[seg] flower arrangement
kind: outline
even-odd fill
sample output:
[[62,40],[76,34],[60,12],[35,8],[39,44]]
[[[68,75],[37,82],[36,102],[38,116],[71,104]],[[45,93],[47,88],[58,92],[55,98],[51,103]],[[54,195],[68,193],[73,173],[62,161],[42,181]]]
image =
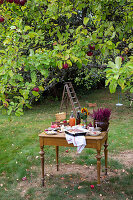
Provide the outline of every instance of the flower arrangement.
[[111,110],[107,108],[99,108],[96,112],[94,109],[92,114],[89,115],[95,120],[104,122],[105,121],[109,121],[111,113]]
[[87,120],[87,116],[91,113],[89,113],[87,107],[86,109],[85,107],[81,109],[81,111],[80,115],[81,119],[86,120]]

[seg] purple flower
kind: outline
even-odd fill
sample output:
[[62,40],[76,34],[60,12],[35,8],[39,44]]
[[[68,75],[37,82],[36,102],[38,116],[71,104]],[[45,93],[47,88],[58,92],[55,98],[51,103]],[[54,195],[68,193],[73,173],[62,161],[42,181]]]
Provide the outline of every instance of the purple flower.
[[94,110],[92,114],[89,115],[95,120],[102,121],[109,121],[110,116],[111,114],[111,110],[107,108],[100,108],[96,111]]
[[92,127],[92,123],[90,122],[88,126],[91,127]]

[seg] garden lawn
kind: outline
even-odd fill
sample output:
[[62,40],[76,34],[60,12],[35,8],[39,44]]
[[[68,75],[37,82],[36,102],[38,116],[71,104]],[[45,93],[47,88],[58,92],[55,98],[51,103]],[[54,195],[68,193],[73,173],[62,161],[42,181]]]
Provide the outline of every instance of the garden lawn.
[[[35,104],[31,110],[26,110],[24,116],[18,117],[13,116],[10,121],[7,116],[0,115],[0,175],[1,173],[0,182],[0,199],[4,200],[8,199],[12,200],[31,199],[45,199],[49,200],[72,199],[132,199],[133,197],[132,179],[133,175],[133,169],[131,165],[123,164],[117,157],[122,152],[133,154],[133,129],[132,125],[133,123],[133,108],[129,106],[129,102],[123,99],[123,107],[116,107],[117,99],[117,94],[110,94],[108,89],[103,89],[94,91],[87,95],[80,96],[79,99],[81,106],[88,107],[88,103],[97,103],[97,107],[109,107],[112,111],[109,129],[109,163],[109,172],[110,176],[106,177],[102,176],[102,185],[99,189],[96,185],[95,175],[96,171],[96,157],[95,159],[96,152],[92,149],[84,149],[80,155],[76,155],[76,148],[70,148],[60,147],[60,156],[59,160],[62,164],[62,167],[70,167],[72,172],[68,174],[65,173],[65,170],[60,174],[53,173],[52,175],[48,173],[49,169],[55,166],[55,147],[45,147],[45,161],[48,171],[46,172],[46,188],[41,188],[40,175],[41,171],[39,153],[39,141],[38,134],[42,132],[46,128],[50,126],[51,122],[55,120],[55,113],[59,112],[60,105],[61,101],[55,101],[52,99],[46,99],[43,103],[36,105]],[[80,173],[80,169],[86,166],[87,172],[84,168],[84,175]],[[74,166],[79,167],[79,172],[75,173],[74,170]],[[104,164],[104,159],[101,159],[102,167]],[[89,172],[93,174],[88,178],[87,176]],[[22,181],[22,177],[26,177],[26,181]],[[94,185],[94,189],[90,189],[90,185]],[[92,113],[92,108],[88,110]],[[88,122],[90,122],[91,118],[88,118]],[[71,106],[68,111],[71,112]],[[65,152],[67,148],[68,153]]]

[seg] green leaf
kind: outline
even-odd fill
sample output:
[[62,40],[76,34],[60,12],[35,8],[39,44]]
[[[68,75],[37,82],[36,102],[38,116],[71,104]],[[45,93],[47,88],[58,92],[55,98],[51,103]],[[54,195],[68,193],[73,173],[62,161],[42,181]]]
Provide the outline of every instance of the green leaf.
[[81,25],[76,29],[76,34],[78,34],[78,33],[81,29],[82,28],[84,27]]
[[63,64],[62,60],[58,60],[60,61],[57,61],[57,64],[60,69],[61,69]]
[[38,36],[38,34],[34,32],[30,32],[29,31],[28,36],[32,39],[37,36]]
[[111,93],[115,93],[117,85],[117,84],[113,82],[114,83],[110,83],[109,88]]
[[84,25],[88,25],[87,24],[89,20],[89,18],[85,17],[84,16],[83,23]]
[[23,110],[20,108],[18,108],[15,113],[16,116],[20,116],[23,115]]
[[38,95],[39,97],[39,93],[35,91],[32,91],[32,94],[37,97]]
[[49,75],[49,71],[45,69],[41,69],[41,73],[45,78]]
[[116,32],[113,32],[112,36],[111,37],[112,40],[115,36],[116,34]]
[[111,61],[109,61],[107,67],[115,68],[116,65]]
[[133,86],[130,90],[131,93],[133,93]]
[[31,76],[32,82],[34,82],[35,83],[37,79],[36,72],[34,71],[31,72]]
[[11,114],[12,110],[12,106],[9,106],[7,113],[9,116]]
[[24,99],[28,99],[29,91],[30,90],[25,90],[24,89],[23,94]]
[[122,62],[122,58],[120,57],[116,57],[115,61],[117,69],[118,67],[118,70],[121,66]]
[[6,51],[4,50],[0,50],[0,53],[2,53],[6,54]]
[[70,66],[72,66],[72,62],[69,60],[67,60],[67,64]]
[[78,59],[76,56],[72,55],[71,54],[71,58],[75,63]]
[[29,26],[25,26],[24,28],[24,32],[28,32],[26,31],[33,29]]
[[129,49],[132,49],[133,47],[133,43],[131,43],[128,45]]

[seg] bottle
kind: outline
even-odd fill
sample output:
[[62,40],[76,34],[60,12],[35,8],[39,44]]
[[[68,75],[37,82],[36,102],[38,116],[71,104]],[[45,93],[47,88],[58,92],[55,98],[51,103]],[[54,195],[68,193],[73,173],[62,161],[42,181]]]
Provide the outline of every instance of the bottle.
[[73,111],[72,110],[71,115],[69,121],[69,126],[72,126],[70,127],[75,126],[75,119],[73,115]]
[[81,120],[80,117],[80,111],[77,112],[76,121],[76,125],[79,125]]

